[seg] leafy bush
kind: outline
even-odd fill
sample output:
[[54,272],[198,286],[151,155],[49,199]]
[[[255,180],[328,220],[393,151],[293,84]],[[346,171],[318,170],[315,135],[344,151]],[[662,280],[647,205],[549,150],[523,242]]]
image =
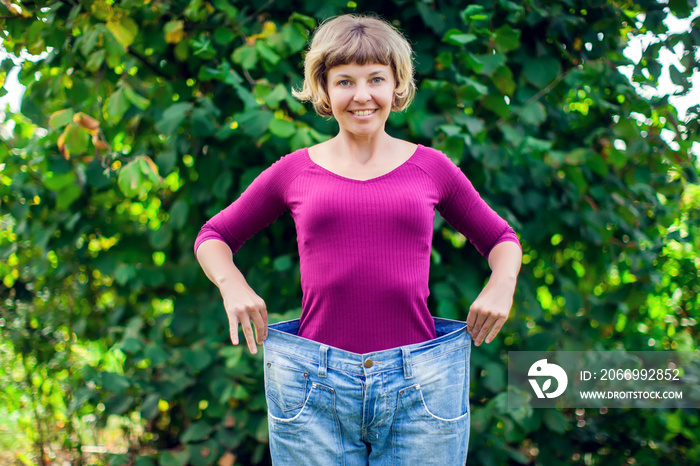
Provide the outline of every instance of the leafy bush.
[[[266,418],[260,358],[230,344],[220,296],[198,267],[191,249],[200,225],[234,199],[258,173],[285,153],[324,140],[337,129],[291,97],[289,88],[300,85],[302,52],[317,21],[335,14],[372,9],[404,30],[414,46],[420,92],[407,112],[390,117],[389,133],[441,149],[460,165],[484,197],[520,233],[525,255],[514,311],[500,339],[473,352],[471,464],[652,464],[677,458],[700,460],[696,411],[614,410],[508,410],[505,395],[507,350],[693,349],[697,338],[699,243],[697,162],[689,150],[699,134],[696,118],[682,122],[666,97],[646,101],[634,86],[655,86],[663,69],[656,60],[660,48],[684,44],[683,71],[671,66],[671,80],[687,91],[699,40],[697,18],[691,31],[669,35],[663,21],[669,9],[680,18],[690,15],[690,2],[671,0],[667,6],[648,0],[618,2],[481,0],[468,5],[452,1],[296,2],[281,0],[256,6],[240,1],[83,0],[79,2],[1,3],[0,15],[5,50],[43,55],[37,61],[24,61],[18,77],[27,88],[20,112],[6,115],[0,157],[2,312],[3,339],[32,381],[15,388],[25,394],[39,392],[31,402],[42,413],[29,422],[39,426],[65,418],[61,441],[80,463],[85,425],[104,425],[110,415],[125,416],[143,426],[129,452],[111,457],[111,464],[199,465],[268,463]],[[294,224],[285,216],[249,241],[235,259],[278,320],[297,316],[300,296]],[[439,316],[462,319],[487,278],[487,263],[439,218],[435,225],[430,308]],[[648,32],[664,37],[647,48],[638,64],[622,55],[630,35]],[[31,437],[37,446],[35,462],[43,462],[52,439]],[[619,73],[619,66],[633,65],[632,82]],[[6,73],[14,65],[6,57],[0,67]]]

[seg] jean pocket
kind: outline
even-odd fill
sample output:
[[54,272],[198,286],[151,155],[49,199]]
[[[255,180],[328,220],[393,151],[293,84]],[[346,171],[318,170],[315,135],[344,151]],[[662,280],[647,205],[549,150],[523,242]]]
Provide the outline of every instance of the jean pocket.
[[268,400],[268,407],[272,409],[271,402],[286,416],[292,411],[300,409],[304,404],[308,393],[309,373],[303,368],[297,368],[284,365],[272,361],[265,364],[265,380],[266,396]]
[[[469,421],[469,406],[467,402],[466,408],[461,410],[456,417],[445,418],[435,414],[426,403],[421,384],[417,384],[400,390],[398,396],[399,409],[397,411],[397,416],[406,418],[427,428],[437,431],[454,431],[463,430],[467,428]],[[449,403],[452,400],[444,400]]]
[[312,383],[307,397],[298,411],[281,412],[268,406],[268,415],[269,428],[271,432],[299,432],[308,431],[314,433],[313,438],[328,434],[339,435],[338,418],[335,411],[335,392],[332,388],[316,383]]

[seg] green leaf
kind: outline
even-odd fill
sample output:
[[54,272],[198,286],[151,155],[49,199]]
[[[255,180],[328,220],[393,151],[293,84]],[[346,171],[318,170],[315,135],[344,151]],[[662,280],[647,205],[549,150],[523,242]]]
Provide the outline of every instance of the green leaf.
[[510,69],[506,66],[501,66],[495,71],[491,77],[492,81],[502,94],[512,96],[515,89],[516,85],[513,79],[513,75]]
[[520,120],[527,124],[534,125],[539,125],[545,121],[547,117],[546,111],[544,107],[541,103],[534,101],[536,102],[531,102],[522,107],[518,112]]
[[194,422],[180,437],[180,441],[184,443],[189,443],[198,441],[203,440],[209,437],[214,430],[213,426],[208,423],[204,421]]
[[557,410],[551,409],[546,409],[544,415],[544,422],[548,429],[552,431],[557,433],[562,434],[566,431],[569,423],[565,416],[561,412]]
[[79,186],[75,185],[71,185],[60,191],[57,198],[56,207],[59,210],[68,210],[73,203],[81,196],[82,192]]
[[166,135],[170,135],[175,133],[187,116],[187,115],[192,108],[192,104],[188,102],[180,102],[171,105],[165,110],[155,126],[156,130]]
[[244,69],[249,70],[255,68],[257,61],[257,54],[255,46],[247,45],[238,48],[234,51],[231,57],[234,63],[241,65]]
[[107,22],[107,29],[111,32],[114,37],[125,49],[132,45],[139,31],[138,26],[134,20],[125,16],[123,16],[116,20],[111,20]]
[[132,266],[124,264],[119,264],[116,269],[114,275],[116,280],[119,285],[125,285],[131,280],[136,277],[136,269]]
[[495,393],[501,393],[504,389],[506,385],[506,378],[504,365],[500,363],[487,363],[484,368],[486,372],[485,377],[482,379],[486,388]]
[[473,4],[468,6],[463,10],[459,14],[460,18],[467,24],[471,22],[472,18],[476,15],[483,16],[482,12],[484,11],[484,6],[480,5]]
[[53,129],[59,129],[72,122],[72,120],[74,113],[71,108],[60,110],[52,113],[49,119],[49,126]]
[[173,232],[172,227],[168,224],[162,224],[157,230],[151,231],[150,238],[150,243],[155,250],[165,250],[170,244],[172,240],[173,236]]
[[471,90],[475,91],[477,95],[487,95],[489,92],[488,86],[484,85],[478,81],[474,79],[467,77],[462,76],[458,76],[458,82],[465,85],[471,89]]
[[425,3],[421,2],[416,4],[416,7],[423,22],[426,25],[438,35],[443,35],[445,28],[445,21],[442,15],[434,8]]
[[537,87],[544,88],[559,76],[561,70],[559,61],[551,57],[541,57],[543,58],[530,59],[525,62],[523,70],[526,78]]
[[142,418],[146,419],[150,421],[154,419],[158,416],[159,412],[159,406],[158,406],[160,398],[158,394],[153,393],[146,396],[143,401],[140,410]]
[[235,36],[231,29],[221,27],[214,30],[213,38],[215,43],[222,45],[227,45],[231,43],[235,40]]
[[505,118],[509,113],[509,108],[508,104],[504,100],[503,96],[494,94],[489,94],[483,101],[483,106],[492,111],[501,118]]
[[112,95],[108,97],[105,106],[107,120],[113,123],[120,121],[125,113],[130,107],[129,101],[124,92],[123,87],[119,87]]
[[475,117],[470,116],[466,116],[462,119],[460,119],[460,123],[464,124],[469,132],[474,136],[478,135],[480,133],[485,129],[485,125],[483,120]]
[[124,93],[126,97],[133,105],[142,110],[146,110],[150,105],[150,101],[139,94],[129,85],[125,85],[123,88]]
[[184,451],[166,451],[161,454],[159,460],[159,466],[186,466],[190,459],[190,453],[186,450]]
[[234,118],[239,124],[240,129],[245,133],[253,137],[259,137],[266,132],[269,127],[271,122],[274,118],[273,113],[267,110],[255,109],[234,115]]
[[135,462],[135,466],[155,466],[155,464],[149,457],[145,456],[140,456],[136,458]]
[[189,207],[188,203],[181,199],[177,199],[173,204],[170,210],[169,217],[170,223],[175,230],[178,230],[185,226],[188,217],[189,211]]
[[210,439],[202,443],[194,444],[188,444],[187,447],[190,457],[190,463],[194,466],[209,466],[214,464],[219,459],[220,451],[220,446],[214,439]]
[[465,45],[474,41],[477,39],[477,36],[473,34],[465,33],[457,29],[449,29],[445,34],[442,41],[452,45],[462,46],[460,45]]
[[202,349],[195,349],[193,350],[183,350],[183,356],[185,359],[186,364],[190,366],[194,371],[200,371],[204,369],[210,365],[213,359],[209,351]]
[[255,48],[260,57],[266,61],[273,65],[277,65],[281,58],[276,52],[269,47],[262,41],[257,41],[255,44]]
[[104,61],[106,54],[106,49],[100,49],[91,54],[90,55],[85,66],[90,71],[94,72],[100,69]]
[[77,125],[71,124],[65,129],[65,146],[71,155],[72,156],[84,154],[87,151],[90,140],[90,135],[84,130]]
[[97,28],[88,26],[83,30],[83,34],[80,38],[79,45],[79,49],[82,55],[85,57],[92,55],[91,53],[97,43],[99,39],[99,32]]
[[506,58],[504,54],[498,53],[482,55],[476,57],[482,65],[479,72],[484,75],[490,76],[499,68],[505,64]]
[[296,53],[302,50],[305,46],[308,40],[308,35],[305,29],[301,24],[295,23],[287,23],[282,27],[281,32],[282,37],[285,43],[292,53]]
[[76,179],[74,172],[70,172],[62,174],[57,174],[54,172],[50,172],[46,174],[47,177],[44,181],[44,186],[48,189],[52,191],[60,191],[69,186],[75,183]]
[[573,165],[580,165],[586,162],[587,160],[595,155],[592,150],[585,148],[576,148],[566,154],[564,161],[568,164]]
[[514,30],[511,26],[506,24],[500,27],[494,31],[493,38],[495,44],[495,48],[500,52],[505,52],[514,50],[520,46],[520,36],[521,32],[518,30]]
[[104,390],[111,393],[119,395],[125,392],[131,385],[128,378],[122,375],[111,372],[102,372],[102,385]]
[[123,194],[127,197],[133,197],[137,195],[141,192],[140,184],[142,183],[143,179],[140,165],[138,160],[133,160],[120,168],[118,176],[118,184]]
[[271,133],[278,137],[285,138],[291,137],[296,131],[296,127],[294,123],[286,120],[277,119],[273,119],[270,123],[269,129]]
[[292,21],[298,22],[300,23],[310,30],[314,30],[316,28],[317,24],[316,20],[310,16],[306,16],[295,11],[291,15],[289,19]]

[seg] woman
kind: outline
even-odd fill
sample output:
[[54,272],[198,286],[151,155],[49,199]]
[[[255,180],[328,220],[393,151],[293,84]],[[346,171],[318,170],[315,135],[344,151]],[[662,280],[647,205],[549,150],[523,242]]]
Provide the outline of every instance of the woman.
[[[513,229],[483,202],[464,174],[442,152],[388,136],[384,127],[391,112],[406,109],[414,94],[412,51],[406,39],[388,23],[374,17],[346,15],[324,22],[315,33],[306,57],[303,88],[294,94],[300,99],[311,101],[319,115],[333,117],[339,125],[338,135],[326,142],[288,154],[263,172],[235,202],[207,222],[196,239],[195,252],[204,272],[220,289],[229,320],[232,343],[239,344],[239,323],[252,354],[264,340],[266,390],[272,459],[275,464],[465,464],[469,432],[469,360],[472,337],[476,345],[493,340],[509,315],[521,259],[521,249]],[[301,318],[268,327],[265,302],[251,289],[231,258],[248,238],[288,210],[294,219],[297,232],[303,294]],[[429,266],[435,208],[486,257],[493,272],[488,283],[471,306],[466,323],[431,317],[427,307]]]

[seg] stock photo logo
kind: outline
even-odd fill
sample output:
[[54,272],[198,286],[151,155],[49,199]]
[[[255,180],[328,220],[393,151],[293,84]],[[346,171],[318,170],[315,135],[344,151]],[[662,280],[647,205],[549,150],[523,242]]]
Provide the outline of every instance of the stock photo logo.
[[[561,395],[566,389],[568,382],[568,378],[566,372],[559,366],[555,364],[547,362],[547,359],[541,359],[532,364],[528,372],[529,381],[535,393],[538,398],[555,398]],[[555,390],[550,392],[552,377],[558,382]],[[543,378],[547,377],[541,387],[536,378]]]

